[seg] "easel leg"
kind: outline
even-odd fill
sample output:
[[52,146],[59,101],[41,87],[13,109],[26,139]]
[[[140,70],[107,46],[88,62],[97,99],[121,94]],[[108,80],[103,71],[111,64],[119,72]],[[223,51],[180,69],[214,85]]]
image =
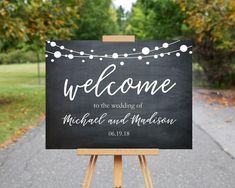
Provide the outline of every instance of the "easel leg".
[[92,155],[90,158],[90,159],[86,172],[84,180],[83,188],[89,188],[90,186],[91,181],[92,177],[92,176],[94,172],[95,167],[98,156],[99,155]]
[[114,187],[117,188],[121,188],[122,186],[122,156],[120,155],[114,155]]
[[138,156],[139,158],[140,164],[144,179],[146,187],[147,188],[153,188],[153,186],[150,172],[148,168],[146,159],[144,155],[140,155]]

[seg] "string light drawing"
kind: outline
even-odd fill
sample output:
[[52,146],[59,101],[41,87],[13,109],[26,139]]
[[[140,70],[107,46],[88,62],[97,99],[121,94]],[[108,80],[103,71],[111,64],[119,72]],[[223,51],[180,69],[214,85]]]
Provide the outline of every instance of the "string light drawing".
[[[89,51],[93,54],[87,53],[83,51],[78,51],[71,49],[69,49],[62,45],[61,46],[56,44],[56,42],[52,41],[47,41],[48,44],[52,47],[58,48],[55,52],[47,51],[45,57],[48,58],[48,54],[52,54],[56,60],[57,59],[63,57],[65,57],[69,59],[78,58],[82,58],[82,63],[86,63],[85,59],[88,58],[91,60],[95,58],[97,58],[101,61],[106,58],[113,59],[135,59],[142,60],[146,58],[152,58],[156,59],[160,57],[161,58],[162,58],[166,55],[170,55],[175,54],[176,57],[180,57],[182,53],[184,53],[188,51],[189,54],[193,54],[192,53],[191,49],[190,52],[189,49],[193,47],[192,46],[188,46],[184,45],[185,44],[180,45],[180,48],[172,51],[164,52],[158,52],[162,49],[165,49],[172,45],[177,43],[181,41],[179,40],[178,40],[171,43],[164,42],[161,47],[157,46],[156,46],[152,49],[146,46],[141,49],[141,51],[137,52],[136,51],[136,47],[131,50],[135,53],[128,53],[120,54],[116,52],[115,52],[111,54],[106,54],[102,55],[94,54],[94,48]],[[67,54],[63,53],[58,49],[68,52]],[[124,63],[122,60],[120,63],[121,67],[122,65],[123,67]],[[146,65],[148,65],[151,63],[147,60]],[[52,62],[56,61],[53,59],[51,59],[51,63]]]

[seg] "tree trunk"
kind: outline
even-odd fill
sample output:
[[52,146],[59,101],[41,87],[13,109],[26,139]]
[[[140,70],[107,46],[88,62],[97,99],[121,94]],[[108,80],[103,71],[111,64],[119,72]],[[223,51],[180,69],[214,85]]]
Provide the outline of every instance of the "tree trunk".
[[37,54],[37,70],[38,82],[39,86],[41,84],[41,80],[40,69],[40,59],[38,51]]

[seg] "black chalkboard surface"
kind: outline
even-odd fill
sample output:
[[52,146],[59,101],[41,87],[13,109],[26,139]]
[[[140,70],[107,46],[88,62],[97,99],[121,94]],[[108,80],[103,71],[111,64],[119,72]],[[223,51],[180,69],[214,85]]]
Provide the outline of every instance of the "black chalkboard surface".
[[100,41],[46,41],[46,149],[53,149],[101,148],[148,148],[171,149],[192,149],[192,46],[191,41],[139,41],[131,43],[104,43]]

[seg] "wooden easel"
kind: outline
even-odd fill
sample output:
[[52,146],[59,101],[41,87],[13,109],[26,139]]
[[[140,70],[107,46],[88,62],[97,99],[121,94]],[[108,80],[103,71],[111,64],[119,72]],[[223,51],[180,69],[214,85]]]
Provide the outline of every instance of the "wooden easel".
[[[90,186],[95,167],[97,161],[98,155],[113,155],[114,157],[114,187],[117,188],[121,188],[122,186],[122,155],[132,155],[130,156],[136,155],[138,156],[140,163],[140,165],[144,179],[145,184],[146,188],[153,188],[150,171],[149,171],[145,155],[158,155],[160,150],[156,149],[131,149],[127,148],[129,149],[77,149],[77,154],[80,155],[91,155],[90,159],[85,175],[84,182],[82,187],[85,188],[89,188]],[[106,35],[102,37],[102,41],[105,42],[135,42],[135,36],[129,35],[118,35],[114,36]]]
[[152,180],[151,179],[151,175],[147,165],[147,163],[145,155],[158,155],[160,150],[156,149],[77,149],[77,154],[80,155],[91,155],[90,159],[85,175],[83,186],[83,188],[89,188],[94,171],[98,155],[114,155],[114,187],[117,188],[121,188],[122,186],[122,155],[138,155],[142,172],[143,175],[146,188],[153,188]]

